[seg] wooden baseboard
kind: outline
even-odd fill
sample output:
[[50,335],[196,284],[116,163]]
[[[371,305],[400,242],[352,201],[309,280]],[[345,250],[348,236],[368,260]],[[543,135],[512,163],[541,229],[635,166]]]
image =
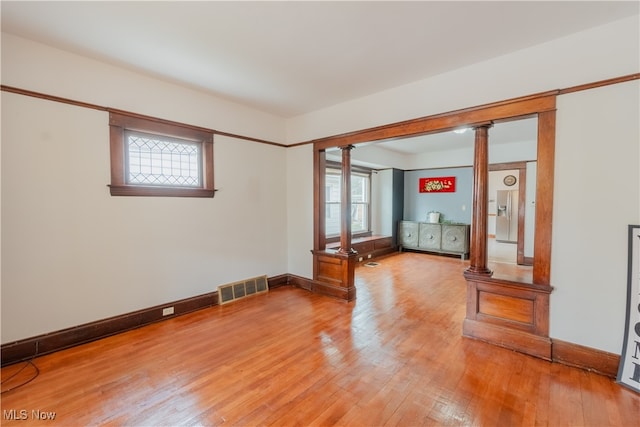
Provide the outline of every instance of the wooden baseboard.
[[[5,344],[0,347],[2,366],[28,360],[35,356],[40,356],[103,338],[218,304],[217,292],[209,293],[144,309],[129,313]],[[531,335],[514,337],[504,336],[505,330],[497,331],[495,326],[480,325],[465,320],[463,335],[495,344],[514,349],[509,343],[521,342],[515,350],[522,351],[524,341],[526,353],[559,363],[595,372],[612,378],[616,377],[620,359],[619,355],[555,339],[547,341]],[[342,299],[355,299],[355,288],[351,290],[335,287],[296,275],[284,274],[268,278],[269,288],[291,285],[313,292]],[[170,306],[174,306],[174,314],[162,317],[162,309]],[[551,355],[546,351],[551,341]]]
[[[210,293],[179,300],[89,323],[4,344],[0,348],[0,362],[2,366],[28,360],[34,357],[43,355],[93,341],[160,321],[212,306],[218,305],[218,295],[216,291]],[[285,274],[268,278],[269,288],[275,288],[289,284],[289,274]],[[163,316],[163,308],[174,307],[174,314]]]
[[465,319],[463,323],[463,336],[476,339],[487,342],[491,344],[517,351],[543,359],[551,361],[551,340],[548,338],[522,331],[491,324],[468,319]]
[[322,282],[309,279],[294,275],[289,275],[289,284],[321,295],[332,297],[349,301],[355,300],[356,296],[356,287],[345,288],[340,286],[335,286]]
[[552,358],[554,362],[560,363],[590,371],[612,378],[616,378],[621,356],[615,354],[592,348],[556,339],[552,339]]

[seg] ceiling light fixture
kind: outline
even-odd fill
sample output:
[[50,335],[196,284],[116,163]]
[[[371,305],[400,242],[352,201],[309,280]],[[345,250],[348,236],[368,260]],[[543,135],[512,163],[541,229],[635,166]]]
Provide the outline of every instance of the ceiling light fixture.
[[465,128],[461,128],[457,129],[454,130],[454,133],[461,134],[462,134],[468,131],[469,130],[471,129],[466,127]]

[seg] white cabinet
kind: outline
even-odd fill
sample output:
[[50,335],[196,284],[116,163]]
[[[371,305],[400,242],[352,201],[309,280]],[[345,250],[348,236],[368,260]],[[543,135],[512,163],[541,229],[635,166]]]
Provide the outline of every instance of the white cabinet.
[[399,226],[399,240],[400,250],[405,249],[460,255],[462,259],[468,259],[469,253],[470,225],[466,224],[450,224],[428,223],[409,221],[400,221]]

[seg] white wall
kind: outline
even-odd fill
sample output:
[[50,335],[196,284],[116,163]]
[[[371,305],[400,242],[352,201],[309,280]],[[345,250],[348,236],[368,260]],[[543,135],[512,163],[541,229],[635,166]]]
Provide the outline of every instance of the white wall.
[[393,169],[385,169],[374,173],[371,176],[371,230],[374,235],[379,235],[390,236],[393,234],[395,225],[392,220],[393,216]]
[[179,198],[110,197],[107,185],[110,181],[108,113],[2,92],[2,262],[2,341],[8,342],[212,291],[220,284],[264,274],[271,276],[287,273],[286,210],[286,160],[284,148],[221,137],[215,138],[215,180],[219,191],[213,199]]
[[285,124],[281,118],[217,97],[120,68],[8,34],[1,33],[2,85],[10,86],[101,106],[119,109],[245,136],[249,136],[280,143],[284,142]]
[[635,16],[503,56],[427,79],[350,101],[291,119],[287,122],[287,142],[295,143],[401,121],[541,92],[583,84],[638,72],[638,54],[640,47],[638,32],[640,16]]
[[287,222],[288,273],[312,279],[313,271],[313,260],[311,252],[313,247],[313,147],[309,144],[286,149],[287,169],[287,204],[286,208]]
[[[265,274],[271,276],[288,273],[287,208],[287,148],[218,136],[214,138],[215,186],[220,189],[213,199],[134,197],[110,197],[107,185],[110,181],[108,113],[2,91],[2,193],[2,343],[9,342],[213,291],[221,284]],[[284,132],[284,120],[220,99],[3,34],[2,43],[2,84],[186,123],[266,139],[280,140]]]
[[551,296],[551,337],[620,354],[623,340],[627,281],[627,225],[640,223],[640,83],[636,81],[565,95],[558,97],[551,280],[554,290]]

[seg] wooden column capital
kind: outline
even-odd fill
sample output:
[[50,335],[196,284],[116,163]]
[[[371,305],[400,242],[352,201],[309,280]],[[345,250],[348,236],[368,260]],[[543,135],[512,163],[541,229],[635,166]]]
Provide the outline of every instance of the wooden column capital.
[[488,121],[486,122],[476,123],[470,126],[472,129],[476,130],[479,128],[486,128],[487,130],[493,126],[493,122],[492,121]]

